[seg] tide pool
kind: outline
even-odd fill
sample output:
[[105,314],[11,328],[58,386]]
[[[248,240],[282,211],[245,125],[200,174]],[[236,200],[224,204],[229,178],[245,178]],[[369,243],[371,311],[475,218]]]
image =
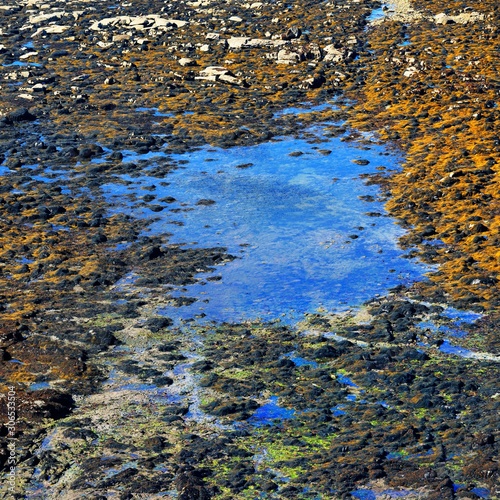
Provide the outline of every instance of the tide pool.
[[[337,311],[359,305],[377,294],[384,294],[392,287],[411,284],[429,270],[422,264],[402,257],[396,241],[405,231],[385,215],[382,202],[359,199],[376,199],[379,193],[378,186],[368,186],[360,176],[376,172],[382,168],[395,169],[401,160],[400,156],[375,143],[368,144],[321,137],[321,141],[287,137],[254,146],[225,149],[205,147],[193,152],[170,156],[171,160],[181,162],[166,178],[121,176],[122,183],[104,185],[103,190],[108,201],[115,204],[115,210],[154,220],[143,234],[171,234],[168,241],[188,247],[224,247],[237,259],[216,268],[213,273],[200,274],[198,283],[173,291],[172,297],[193,297],[199,299],[190,306],[164,308],[160,312],[175,319],[188,319],[199,315],[207,320],[235,322],[256,319],[300,319],[304,314],[321,310]],[[146,194],[155,195],[154,205],[168,199],[161,212],[153,212],[144,203],[136,205],[130,200],[139,199]]]

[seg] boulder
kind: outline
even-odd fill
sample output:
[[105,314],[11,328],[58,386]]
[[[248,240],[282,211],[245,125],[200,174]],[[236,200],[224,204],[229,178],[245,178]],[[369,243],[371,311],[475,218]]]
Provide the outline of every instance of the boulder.
[[277,62],[279,64],[295,64],[300,63],[302,59],[300,54],[297,52],[284,48],[285,49],[281,49],[278,53]]
[[323,60],[326,62],[340,62],[344,60],[344,54],[342,50],[336,47],[332,44],[323,48],[323,52],[325,53]]

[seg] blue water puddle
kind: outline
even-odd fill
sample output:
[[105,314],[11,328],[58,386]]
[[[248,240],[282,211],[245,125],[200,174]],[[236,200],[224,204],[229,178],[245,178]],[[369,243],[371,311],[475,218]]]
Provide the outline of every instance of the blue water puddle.
[[28,389],[32,391],[36,391],[50,388],[50,384],[47,382],[37,382],[39,383],[34,383],[29,386]]
[[111,468],[106,470],[104,474],[104,479],[108,479],[128,469],[133,468],[137,468],[137,462],[129,462],[117,468]]
[[381,491],[380,492],[368,489],[359,489],[352,492],[351,493],[352,496],[360,500],[376,500],[379,498],[385,498],[383,499],[392,498],[403,498],[412,494],[415,494],[415,491],[409,490],[397,490],[389,489]]
[[356,490],[352,492],[351,493],[352,496],[361,500],[376,500],[376,496],[374,492],[371,490],[359,489],[361,490]]
[[[154,177],[119,176],[129,185],[111,184],[102,186],[109,203],[116,203],[115,212],[127,212],[139,217],[156,219],[143,234],[172,234],[168,241],[190,247],[223,247],[238,258],[216,268],[222,279],[218,281],[207,281],[211,274],[200,274],[198,283],[187,287],[177,295],[202,299],[189,306],[164,308],[161,312],[179,320],[202,316],[208,321],[238,321],[253,319],[292,321],[302,319],[303,314],[323,308],[332,311],[344,310],[398,285],[409,285],[431,269],[404,257],[396,242],[405,232],[388,217],[369,217],[366,212],[385,213],[380,202],[365,203],[357,196],[368,195],[376,197],[379,189],[365,184],[358,175],[377,172],[376,167],[396,168],[401,158],[378,145],[361,150],[354,144],[331,138],[315,147],[304,139],[285,139],[248,147],[235,147],[226,150],[206,147],[184,155],[171,155],[170,159],[189,161],[168,175],[168,185],[162,187]],[[142,188],[153,184],[156,198],[171,197],[178,201],[167,204],[161,213],[154,213],[146,207],[134,207],[127,195],[140,199]],[[370,161],[366,166],[352,164],[359,156]],[[214,200],[212,205],[196,205],[201,200]],[[317,149],[328,149],[333,152],[328,156],[322,155]],[[126,161],[135,161],[138,156],[131,152]],[[288,156],[297,150],[305,153],[298,157]],[[150,153],[143,158],[151,158],[159,153]]]
[[312,368],[316,368],[318,367],[318,363],[314,361],[308,360],[299,356],[296,356],[294,352],[293,352],[286,354],[282,357],[290,359],[297,367],[306,366],[311,366]]
[[28,66],[39,67],[43,67],[43,65],[38,63],[29,62],[19,61],[20,60],[16,61],[12,62],[14,63],[6,64],[1,65],[4,67],[24,67]]
[[376,9],[373,9],[371,13],[366,19],[368,22],[372,22],[381,19],[385,17],[385,13],[384,6],[381,7]]
[[[491,494],[489,489],[482,487],[475,487],[469,490],[480,498],[489,499]],[[461,488],[465,488],[465,485],[463,484],[454,483],[453,486],[454,492],[456,492]]]
[[161,117],[171,117],[175,116],[174,113],[168,112],[170,113],[164,113],[159,111],[158,108],[140,107],[139,107],[134,110],[137,112],[146,112],[150,113],[154,116]]
[[451,354],[466,358],[471,358],[476,356],[474,352],[464,348],[450,344],[446,338],[439,347],[440,351],[446,354]]
[[70,229],[69,227],[53,224],[51,224],[51,230],[56,232],[61,231],[70,231]]
[[21,258],[16,261],[22,264],[31,264],[35,262],[33,259],[29,259],[24,257]]
[[343,406],[344,405],[338,405],[338,406],[331,409],[333,416],[341,416],[346,414],[346,412]]
[[299,114],[316,112],[323,111],[327,109],[332,109],[337,110],[340,108],[333,103],[335,102],[329,102],[314,106],[311,106],[307,103],[302,103],[303,107],[292,107],[286,108],[277,112],[273,116],[273,118],[277,118],[286,115],[295,114],[295,115]]
[[355,402],[357,398],[357,396],[353,394],[350,394],[346,396],[346,400],[350,401],[351,402]]
[[283,408],[278,405],[278,397],[273,396],[269,398],[269,403],[266,404],[257,409],[252,416],[248,419],[248,423],[258,427],[265,425],[271,425],[275,423],[276,420],[281,421],[294,418],[296,412],[292,409]]
[[31,41],[27,42],[21,46],[27,49],[33,49],[34,47],[34,43]]
[[342,374],[337,373],[336,376],[336,380],[341,384],[346,385],[352,387],[358,387],[358,385],[353,382],[350,378]]
[[442,240],[438,239],[434,240],[423,240],[422,243],[423,244],[431,246],[441,247],[446,245]]
[[478,320],[484,316],[482,314],[470,311],[463,311],[450,307],[448,307],[442,314],[451,319],[455,320],[455,324],[464,324],[462,323],[468,324],[473,323]]
[[[159,159],[169,156],[165,153],[160,151],[154,151],[142,154],[139,154],[133,151],[127,150],[122,151],[123,157],[122,162],[132,162],[144,160]],[[158,179],[155,180],[158,182]]]
[[121,251],[125,250],[130,247],[132,243],[130,242],[123,242],[117,244],[112,247],[108,247],[107,250],[112,251]]
[[2,166],[0,166],[0,175],[5,175],[11,173],[11,171],[8,167]]
[[448,306],[440,315],[448,324],[437,324],[431,320],[422,321],[417,325],[419,328],[427,330],[433,333],[442,333],[457,338],[461,338],[466,336],[468,332],[462,328],[472,324],[483,317],[482,314],[470,311],[462,311]]
[[471,491],[481,498],[485,498],[485,499],[489,498],[491,494],[489,489],[481,487],[475,487],[477,488],[472,488]]

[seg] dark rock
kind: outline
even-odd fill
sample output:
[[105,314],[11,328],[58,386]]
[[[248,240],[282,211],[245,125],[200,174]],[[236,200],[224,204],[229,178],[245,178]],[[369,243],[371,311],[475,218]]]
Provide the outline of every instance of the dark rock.
[[154,334],[161,330],[172,326],[173,322],[170,318],[164,317],[157,317],[153,318],[149,318],[144,325],[144,327],[150,329]]
[[37,118],[32,114],[31,114],[29,110],[25,108],[17,108],[6,115],[6,119],[7,123],[12,124],[21,122],[26,121],[33,121]]
[[318,358],[334,358],[338,357],[339,354],[337,350],[330,345],[325,345],[314,351],[313,357]]

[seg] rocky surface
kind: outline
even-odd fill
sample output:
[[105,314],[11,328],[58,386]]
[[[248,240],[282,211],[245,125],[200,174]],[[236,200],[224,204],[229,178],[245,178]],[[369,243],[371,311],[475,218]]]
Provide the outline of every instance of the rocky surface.
[[[125,3],[28,0],[1,5],[0,30],[0,364],[3,390],[0,404],[2,447],[0,459],[4,477],[0,491],[2,498],[271,498],[348,498],[366,490],[382,499],[395,491],[413,498],[498,498],[498,269],[498,78],[497,71],[499,11],[494,1],[473,2],[394,1],[378,20],[369,16],[382,5],[377,1],[291,2],[200,1],[166,3],[154,0]],[[198,274],[234,258],[223,248],[186,249],[169,243],[169,234],[151,238],[140,234],[146,223],[107,205],[101,187],[124,173],[135,177],[151,166],[146,158],[161,156],[152,173],[163,183],[181,163],[171,156],[206,143],[224,147],[256,143],[326,121],[331,134],[374,132],[407,154],[401,173],[370,178],[387,192],[388,208],[409,230],[401,243],[417,256],[439,266],[427,281],[370,302],[360,314],[311,316],[295,328],[259,324],[176,327],[155,312],[168,300],[168,286],[194,283]],[[483,313],[459,343],[477,354],[467,357],[444,353],[442,329],[451,323],[443,312],[449,304]],[[335,98],[339,107],[295,116],[275,113],[289,106]],[[16,491],[9,490],[9,438],[15,437]],[[129,201],[157,212],[166,209],[172,200],[156,198]],[[8,388],[14,388],[17,412],[14,436],[8,426]],[[140,156],[128,162],[127,150]]]

